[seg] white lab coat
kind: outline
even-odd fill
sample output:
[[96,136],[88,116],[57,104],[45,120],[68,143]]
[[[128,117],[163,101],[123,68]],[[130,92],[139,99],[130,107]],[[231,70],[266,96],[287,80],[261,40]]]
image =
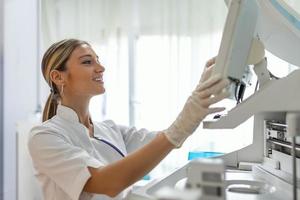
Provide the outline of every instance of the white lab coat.
[[[125,126],[116,125],[113,121],[93,122],[94,126],[94,136],[98,138],[96,139],[89,137],[88,129],[80,123],[76,112],[70,108],[60,105],[57,107],[57,114],[52,118],[39,126],[35,127],[31,130],[28,146],[36,172],[36,176],[41,185],[45,200],[98,200],[112,199],[104,195],[98,195],[82,192],[84,185],[91,176],[87,168],[88,166],[96,168],[107,165],[122,158],[122,154],[126,155],[134,151],[150,141],[155,137],[155,132],[150,132],[144,129],[137,130],[133,127],[129,128]],[[123,199],[126,195],[125,191],[113,199]],[[105,142],[100,141],[97,139],[105,139]]]

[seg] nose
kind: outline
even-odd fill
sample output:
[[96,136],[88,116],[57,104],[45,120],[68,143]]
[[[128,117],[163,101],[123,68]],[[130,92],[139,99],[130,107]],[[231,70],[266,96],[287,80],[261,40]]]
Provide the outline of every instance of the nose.
[[104,72],[105,71],[105,67],[100,63],[97,63],[96,67],[97,65],[96,69],[95,67],[96,72]]

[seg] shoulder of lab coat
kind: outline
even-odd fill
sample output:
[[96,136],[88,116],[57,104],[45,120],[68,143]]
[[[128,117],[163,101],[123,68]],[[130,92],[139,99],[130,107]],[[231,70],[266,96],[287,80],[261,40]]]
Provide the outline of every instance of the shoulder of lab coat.
[[[49,191],[49,188],[56,188],[52,186],[48,187],[42,184],[44,192],[48,199],[52,196],[75,200],[82,196],[82,191],[85,184],[91,175],[87,167],[97,168],[104,165],[103,163],[93,157],[84,149],[72,144],[71,140],[63,134],[59,133],[54,127],[51,127],[51,123],[44,123],[41,125],[33,128],[30,133],[28,145],[29,151],[35,167],[40,173],[45,174],[57,184],[61,190],[56,191],[58,194],[53,194],[54,190]],[[49,182],[44,184],[54,184]]]

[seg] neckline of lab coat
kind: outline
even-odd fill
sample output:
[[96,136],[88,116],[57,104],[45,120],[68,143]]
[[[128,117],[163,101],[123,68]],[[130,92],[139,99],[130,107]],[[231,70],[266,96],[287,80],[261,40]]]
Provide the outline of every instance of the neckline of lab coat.
[[[56,112],[56,116],[57,115],[71,122],[74,122],[81,123],[79,119],[78,115],[72,108],[59,104],[58,104]],[[90,117],[91,122],[93,123],[92,119]]]

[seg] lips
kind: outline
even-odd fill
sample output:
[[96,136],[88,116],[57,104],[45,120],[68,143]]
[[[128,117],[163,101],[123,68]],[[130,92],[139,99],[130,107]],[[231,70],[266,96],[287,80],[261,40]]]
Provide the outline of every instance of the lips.
[[98,82],[99,83],[103,83],[103,77],[102,76],[100,77],[95,77],[91,80]]

